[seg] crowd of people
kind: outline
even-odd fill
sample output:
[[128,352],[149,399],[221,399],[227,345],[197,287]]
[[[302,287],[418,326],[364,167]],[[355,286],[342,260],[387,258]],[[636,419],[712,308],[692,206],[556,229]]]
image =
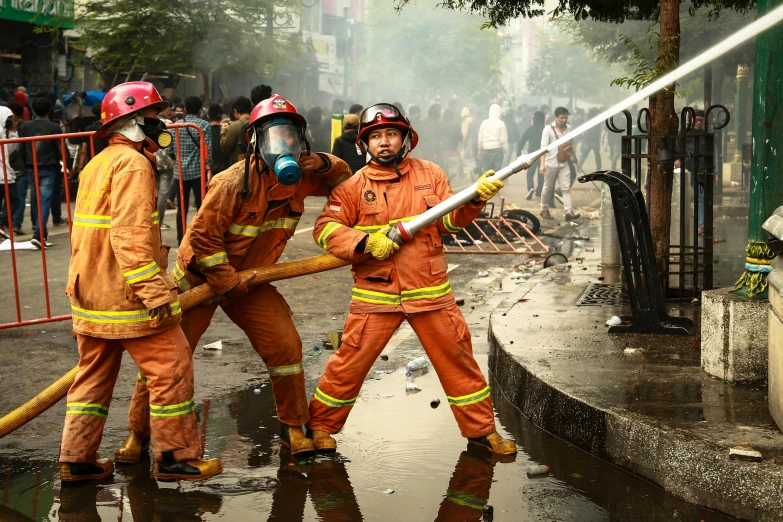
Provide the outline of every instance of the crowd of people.
[[[562,107],[551,110],[546,104],[539,107],[522,104],[515,107],[507,100],[489,104],[463,104],[453,97],[445,103],[434,101],[427,107],[425,116],[420,105],[395,102],[391,104],[405,112],[422,141],[414,156],[431,161],[443,168],[452,183],[470,184],[485,170],[499,170],[521,154],[536,151],[569,131],[571,127],[598,114],[599,108],[568,110]],[[173,97],[157,117],[166,124],[185,123],[191,124],[172,133],[178,145],[157,152],[158,209],[162,230],[172,228],[165,220],[166,210],[181,209],[176,224],[178,242],[183,238],[183,217],[192,201],[197,210],[201,204],[202,162],[207,173],[204,182],[244,158],[247,145],[243,137],[252,108],[272,95],[271,86],[257,85],[247,96],[241,96],[205,107],[199,96]],[[0,183],[7,184],[8,190],[0,190],[0,238],[9,238],[9,213],[12,227],[16,235],[24,235],[25,200],[30,197],[31,209],[32,244],[37,248],[48,239],[47,222],[51,213],[53,226],[62,225],[63,182],[66,178],[75,183],[88,160],[107,146],[106,139],[66,139],[67,147],[61,147],[59,140],[42,141],[35,158],[30,145],[6,144],[4,156],[0,157]],[[28,98],[25,87],[19,87],[11,94],[8,89],[0,89],[0,139],[97,130],[101,125],[99,104],[83,108],[78,118],[65,119],[62,101],[52,93],[40,93]],[[560,162],[551,153],[545,162],[538,161],[527,173],[527,199],[541,199],[541,216],[550,219],[549,209],[559,200],[570,219],[579,218],[570,206],[570,189],[579,167],[576,152],[581,144],[580,156],[583,160],[593,153],[597,170],[602,167],[601,150],[609,150],[612,168],[616,170],[619,157],[619,139],[612,139],[598,126],[576,139],[571,145],[569,157]],[[354,174],[370,160],[355,142],[363,105],[336,99],[328,109],[317,105],[302,111],[308,123],[306,137],[312,151],[330,153],[345,161]],[[35,195],[36,182],[40,190],[40,209],[43,231],[39,230],[38,199]],[[208,157],[201,159],[199,135],[203,134]],[[339,129],[335,129],[333,115],[342,116]],[[33,161],[38,164],[38,177],[34,175]]]

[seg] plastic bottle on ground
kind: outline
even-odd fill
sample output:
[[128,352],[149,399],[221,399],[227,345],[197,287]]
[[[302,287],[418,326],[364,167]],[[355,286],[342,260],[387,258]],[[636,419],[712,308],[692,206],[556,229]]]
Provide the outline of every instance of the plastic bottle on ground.
[[430,362],[427,356],[423,356],[409,362],[406,366],[406,371],[409,372],[418,370],[429,366]]

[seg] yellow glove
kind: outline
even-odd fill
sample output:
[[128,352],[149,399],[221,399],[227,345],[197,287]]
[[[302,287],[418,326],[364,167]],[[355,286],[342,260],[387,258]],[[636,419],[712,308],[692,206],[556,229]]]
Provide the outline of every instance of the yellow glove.
[[478,194],[478,199],[481,201],[487,201],[494,197],[503,187],[504,183],[500,180],[491,179],[490,176],[495,174],[495,170],[488,170],[481,176],[477,182],[477,186],[476,190]]
[[399,250],[400,246],[385,235],[390,231],[390,227],[387,226],[376,232],[369,235],[365,249],[365,253],[369,253],[375,258],[379,260],[384,260],[391,256],[395,252]]

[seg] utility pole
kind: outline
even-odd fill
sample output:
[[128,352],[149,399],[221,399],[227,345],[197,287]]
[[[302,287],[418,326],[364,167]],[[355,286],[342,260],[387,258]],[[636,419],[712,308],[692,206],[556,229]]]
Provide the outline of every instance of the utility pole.
[[[766,244],[767,234],[761,227],[763,223],[783,202],[783,154],[777,152],[783,150],[783,120],[777,112],[783,104],[783,26],[778,25],[759,35],[756,40],[756,55],[753,90],[753,109],[752,130],[753,144],[750,189],[749,240],[746,249],[745,271],[734,286],[733,293],[753,299],[766,299],[768,295],[768,274],[771,270],[771,262],[775,255]],[[783,4],[783,0],[758,0],[758,11],[759,17]]]

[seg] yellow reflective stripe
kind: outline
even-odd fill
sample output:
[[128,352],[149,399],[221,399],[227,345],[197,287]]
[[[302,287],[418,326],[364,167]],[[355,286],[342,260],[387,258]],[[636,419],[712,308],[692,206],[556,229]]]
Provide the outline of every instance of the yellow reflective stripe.
[[401,300],[406,301],[431,298],[437,298],[446,295],[451,292],[450,281],[438,286],[418,289],[407,291],[402,291]]
[[447,231],[452,233],[456,233],[464,229],[461,227],[457,227],[452,224],[450,214],[443,215],[442,222],[444,227]]
[[[145,309],[140,310],[122,311],[98,311],[83,309],[72,305],[72,312],[74,319],[78,319],[90,322],[102,324],[115,324],[134,323],[150,321],[149,310]],[[179,301],[171,304],[172,316],[182,313]]]
[[270,221],[264,222],[261,226],[241,225],[235,223],[231,223],[228,230],[230,232],[237,235],[243,235],[249,237],[257,237],[260,233],[268,231],[272,229],[295,229],[300,221],[300,218],[291,218],[285,217]]
[[272,367],[273,366],[268,367],[270,377],[295,375],[303,372],[303,367],[301,363],[297,363],[291,365]]
[[249,225],[242,226],[235,223],[231,223],[228,229],[229,232],[238,235],[243,235],[249,237],[256,237],[260,233],[261,227]]
[[178,288],[184,292],[188,290],[192,287],[189,282],[185,277],[185,273],[177,263],[172,273],[174,279],[177,284]]
[[477,403],[486,399],[490,397],[490,391],[488,386],[483,389],[477,392],[463,396],[459,397],[455,397],[447,396],[449,404],[456,406],[461,407]]
[[338,407],[353,406],[355,403],[358,397],[346,400],[342,400],[334,398],[326,394],[321,390],[317,387],[314,393],[314,398],[320,402],[330,407]]
[[324,228],[319,236],[317,243],[325,250],[327,250],[327,246],[326,242],[328,237],[336,230],[342,226],[342,224],[337,222],[329,222]]
[[110,228],[111,224],[111,215],[94,215],[75,213],[73,217],[73,222],[74,226],[88,227],[93,228]]
[[109,408],[100,404],[90,403],[67,403],[66,408],[66,415],[87,415],[96,416],[106,420]]
[[353,226],[353,228],[364,232],[373,233],[379,231],[383,228],[387,226],[391,227],[395,224],[400,221],[405,222],[409,221],[413,219],[418,216],[410,216],[402,218],[391,220],[388,224],[380,225],[363,226],[357,225]]
[[352,288],[352,299],[375,304],[396,305],[401,304],[401,297],[398,295],[366,290],[358,288]]
[[218,253],[205,257],[196,261],[201,271],[205,271],[215,266],[222,264],[228,263],[228,256],[226,252],[218,252]]
[[477,498],[471,494],[453,490],[447,490],[446,499],[456,504],[479,510],[483,510],[484,506],[489,502],[486,500]]
[[160,222],[159,217],[159,213],[160,212],[156,211],[152,213],[152,219],[153,225],[159,224]]
[[146,384],[147,382],[147,378],[143,376],[140,372],[138,372],[137,379],[143,383]]
[[156,417],[169,417],[185,415],[194,412],[194,400],[192,399],[188,401],[174,405],[164,406],[158,406],[151,404],[149,405],[150,409],[150,415]]
[[160,268],[154,260],[146,265],[145,265],[140,268],[123,273],[124,278],[128,284],[131,284],[145,280],[160,272]]

